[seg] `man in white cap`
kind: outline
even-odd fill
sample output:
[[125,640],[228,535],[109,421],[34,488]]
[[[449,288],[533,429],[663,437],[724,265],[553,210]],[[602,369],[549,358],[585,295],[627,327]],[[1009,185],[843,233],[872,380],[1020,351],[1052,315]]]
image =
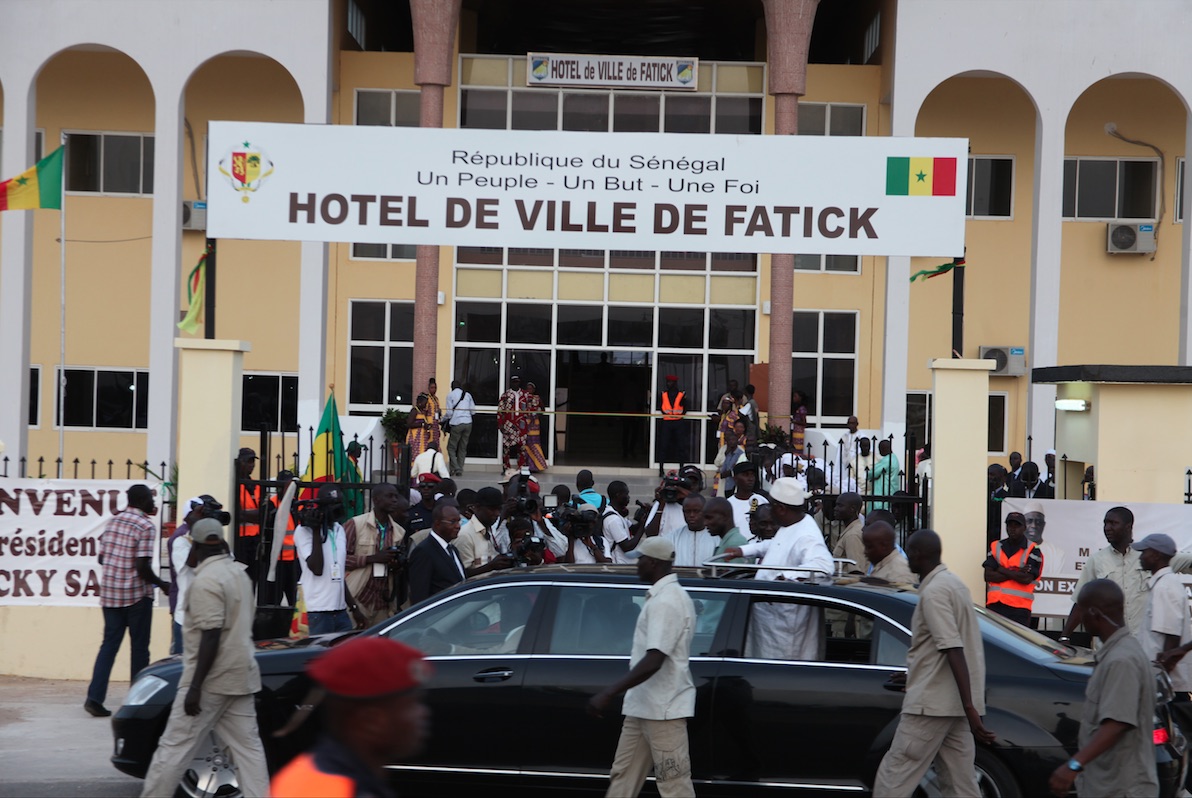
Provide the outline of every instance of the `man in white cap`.
[[[761,569],[755,574],[758,579],[787,580],[808,578],[819,572],[830,576],[834,571],[832,556],[817,525],[805,512],[806,493],[794,478],[781,478],[774,482],[769,493],[773,517],[779,528],[773,538],[726,549],[724,553],[730,558],[761,556],[760,565],[807,569],[800,571]],[[756,602],[752,609],[746,656],[767,659],[804,660],[817,658],[822,626],[812,608],[794,604],[774,602]]]
[[672,572],[676,552],[670,541],[659,537],[649,537],[627,555],[636,560],[639,578],[650,585],[635,627],[628,674],[590,699],[588,712],[601,718],[614,697],[625,691],[622,710],[625,716],[612,768],[607,796],[638,796],[652,766],[659,796],[695,796],[691,776],[687,724],[695,710],[695,690],[688,659],[696,619],[693,603]]

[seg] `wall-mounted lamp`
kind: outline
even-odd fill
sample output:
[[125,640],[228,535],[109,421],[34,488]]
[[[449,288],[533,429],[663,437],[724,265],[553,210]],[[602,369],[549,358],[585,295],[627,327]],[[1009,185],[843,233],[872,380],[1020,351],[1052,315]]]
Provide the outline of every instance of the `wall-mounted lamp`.
[[1055,402],[1055,409],[1058,410],[1072,412],[1086,412],[1090,409],[1091,405],[1089,401],[1082,399],[1057,399]]

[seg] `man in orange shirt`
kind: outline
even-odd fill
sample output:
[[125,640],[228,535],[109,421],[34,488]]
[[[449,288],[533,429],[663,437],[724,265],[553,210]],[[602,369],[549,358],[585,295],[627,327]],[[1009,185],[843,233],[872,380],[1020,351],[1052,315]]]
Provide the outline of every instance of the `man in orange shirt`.
[[236,560],[248,566],[248,573],[255,586],[258,578],[258,550],[260,538],[260,502],[261,492],[260,485],[250,480],[258,459],[254,449],[245,447],[240,449],[235,463],[238,489],[238,528],[236,528],[234,554]]

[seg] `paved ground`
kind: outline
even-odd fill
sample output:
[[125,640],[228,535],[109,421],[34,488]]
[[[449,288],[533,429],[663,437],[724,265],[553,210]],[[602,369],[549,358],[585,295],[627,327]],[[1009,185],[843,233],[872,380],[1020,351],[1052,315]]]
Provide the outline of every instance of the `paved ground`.
[[[131,798],[140,794],[141,780],[120,774],[108,761],[112,745],[111,727],[107,719],[95,718],[84,712],[82,706],[87,684],[80,681],[60,681],[0,676],[0,798],[33,798],[37,796],[103,796],[107,798]],[[110,709],[120,706],[127,691],[127,684],[113,683],[106,703]]]

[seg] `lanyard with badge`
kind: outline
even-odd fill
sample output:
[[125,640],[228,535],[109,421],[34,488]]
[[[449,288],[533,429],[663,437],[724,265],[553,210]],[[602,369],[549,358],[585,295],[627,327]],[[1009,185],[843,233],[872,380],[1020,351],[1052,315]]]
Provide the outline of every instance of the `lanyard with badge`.
[[[379,553],[385,550],[385,539],[387,531],[386,525],[382,524],[379,518],[377,518],[378,537],[376,551]],[[373,563],[372,570],[372,576],[375,578],[382,578],[386,576],[387,567],[385,563],[381,562]]]
[[337,550],[337,537],[335,528],[328,530],[328,539],[330,543],[332,552],[330,577],[332,582],[341,582],[343,578],[339,566]]

